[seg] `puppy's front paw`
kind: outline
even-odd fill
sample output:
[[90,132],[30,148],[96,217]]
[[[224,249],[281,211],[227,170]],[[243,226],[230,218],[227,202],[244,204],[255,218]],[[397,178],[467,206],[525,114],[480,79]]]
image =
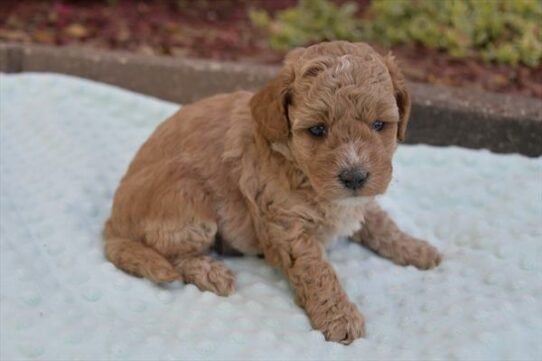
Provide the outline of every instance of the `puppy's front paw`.
[[441,261],[441,257],[437,249],[426,241],[410,238],[404,245],[400,261],[401,265],[412,265],[420,269],[425,270],[436,267]]
[[365,336],[365,329],[363,317],[354,305],[346,300],[346,304],[338,310],[330,311],[326,313],[325,318],[322,324],[319,328],[323,333],[327,341],[339,342],[343,344],[350,344],[356,339]]

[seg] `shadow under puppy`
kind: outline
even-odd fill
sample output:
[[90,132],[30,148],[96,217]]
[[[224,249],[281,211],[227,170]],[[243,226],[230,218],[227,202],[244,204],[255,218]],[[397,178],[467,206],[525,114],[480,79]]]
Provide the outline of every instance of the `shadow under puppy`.
[[228,295],[234,291],[234,275],[223,263],[206,255],[218,236],[235,249],[245,254],[263,254],[267,262],[283,271],[293,288],[297,303],[305,309],[314,328],[321,330],[328,340],[348,343],[364,335],[364,321],[356,306],[350,302],[325,254],[325,246],[338,237],[346,236],[401,265],[413,265],[424,270],[435,266],[441,261],[437,250],[427,243],[403,233],[372,199],[385,191],[392,177],[392,158],[397,142],[404,137],[410,110],[410,100],[403,77],[391,56],[382,57],[366,44],[337,41],[324,43],[294,50],[289,53],[278,76],[255,94],[243,91],[215,96],[187,105],[159,126],[137,153],[115,194],[111,216],[104,229],[106,257],[122,270],[158,282],[183,281],[220,295]]

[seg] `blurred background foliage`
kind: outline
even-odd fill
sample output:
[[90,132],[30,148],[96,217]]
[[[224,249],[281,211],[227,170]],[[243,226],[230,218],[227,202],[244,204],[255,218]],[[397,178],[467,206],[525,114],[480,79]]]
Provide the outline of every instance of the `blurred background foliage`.
[[307,45],[324,40],[342,39],[367,42],[381,53],[392,51],[399,60],[404,74],[411,81],[527,95],[542,98],[542,0],[23,0],[0,0],[0,42],[12,42],[126,51],[153,56],[190,57],[263,64],[280,64],[286,52],[293,47]]
[[254,25],[265,30],[269,33],[270,46],[277,49],[286,49],[326,40],[345,40],[354,41],[363,39],[360,20],[355,16],[358,9],[357,4],[349,2],[342,5],[337,5],[327,0],[300,0],[298,6],[279,11],[273,20],[266,11],[254,9],[249,12],[249,16]]
[[269,35],[270,46],[276,49],[285,49],[326,40],[375,41],[387,46],[399,44],[417,44],[447,52],[450,56],[460,58],[470,56],[479,58],[486,62],[504,63],[514,66],[521,62],[534,68],[542,63],[542,1],[532,0],[373,0],[364,15],[359,18],[357,4],[349,2],[338,5],[328,0],[300,0],[297,6],[280,11],[273,19],[265,10],[250,10],[250,19],[256,26],[265,30]]

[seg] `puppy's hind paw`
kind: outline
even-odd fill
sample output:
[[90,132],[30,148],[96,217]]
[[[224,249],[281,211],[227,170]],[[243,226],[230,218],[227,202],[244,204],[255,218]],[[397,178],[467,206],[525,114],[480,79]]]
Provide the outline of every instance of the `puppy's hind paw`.
[[211,268],[211,269],[207,275],[206,279],[201,279],[197,286],[201,289],[207,290],[213,292],[218,295],[223,296],[227,296],[234,292],[235,288],[234,283],[235,285],[234,277],[233,273],[226,266],[220,262],[216,262]]
[[233,273],[221,262],[213,259],[207,256],[201,256],[197,257],[185,259],[178,261],[176,267],[183,276],[184,282],[193,284],[203,291],[209,291],[221,296],[226,296],[231,294],[235,289]]

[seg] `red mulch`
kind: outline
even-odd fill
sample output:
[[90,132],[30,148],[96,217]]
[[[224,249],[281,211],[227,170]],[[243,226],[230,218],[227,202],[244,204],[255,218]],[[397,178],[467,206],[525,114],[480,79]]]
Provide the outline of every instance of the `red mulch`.
[[[252,26],[247,16],[248,8],[262,8],[272,12],[296,5],[296,0],[182,0],[146,1],[111,0],[94,1],[82,0],[60,1],[31,1],[1,0],[0,8],[0,41],[6,41],[60,45],[81,45],[104,49],[119,49],[149,54],[200,57],[220,60],[241,61],[257,63],[279,63],[284,54],[268,48],[265,34]],[[542,67],[532,69],[525,66],[514,68],[508,66],[488,65],[474,59],[454,59],[441,52],[416,46],[399,46],[391,48],[402,64],[403,70],[409,79],[433,83],[542,97]],[[366,9],[370,0],[357,0],[361,11]],[[375,44],[382,53],[388,50]]]

